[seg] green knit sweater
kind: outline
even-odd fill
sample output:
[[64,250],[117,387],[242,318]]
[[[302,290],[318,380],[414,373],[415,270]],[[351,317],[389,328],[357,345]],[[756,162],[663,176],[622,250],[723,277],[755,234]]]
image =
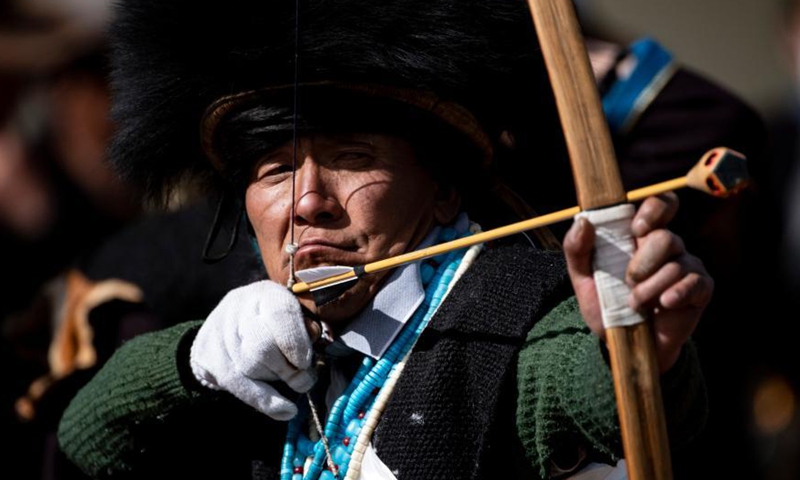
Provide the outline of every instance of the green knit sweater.
[[[103,478],[141,471],[143,463],[153,463],[147,456],[151,440],[166,444],[185,435],[203,435],[202,421],[221,408],[235,409],[240,406],[228,394],[201,389],[188,372],[188,348],[201,322],[189,322],[162,331],[145,334],[124,344],[93,379],[75,397],[63,416],[58,433],[60,443],[67,456],[92,477]],[[612,382],[600,342],[582,323],[575,300],[571,298],[553,310],[532,329],[519,355],[517,424],[519,435],[529,460],[544,479],[556,466],[565,467],[563,458],[577,457],[576,452],[584,452],[592,459],[612,461],[620,455],[619,435]],[[683,444],[699,431],[705,419],[705,393],[693,349],[686,348],[677,365],[661,379],[672,443]],[[177,428],[194,428],[176,418],[195,418],[201,426],[191,431],[169,432]],[[282,442],[282,427],[274,421],[274,434],[266,435]]]
[[[602,342],[585,326],[574,297],[561,304],[535,325],[529,334],[519,356],[517,427],[526,453],[543,478],[571,467],[585,454],[588,459],[613,464],[620,458],[622,451],[612,377]],[[674,367],[660,378],[671,446],[674,452],[689,443],[702,429],[707,417],[707,401],[705,387],[693,344],[688,342]]]

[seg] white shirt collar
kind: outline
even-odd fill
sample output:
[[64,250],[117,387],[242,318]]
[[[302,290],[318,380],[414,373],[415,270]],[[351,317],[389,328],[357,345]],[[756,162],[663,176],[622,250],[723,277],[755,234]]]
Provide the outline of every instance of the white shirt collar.
[[[328,349],[328,352],[334,355],[345,353],[349,348],[377,359],[381,356],[424,300],[425,293],[422,283],[420,271],[420,261],[396,268],[386,280],[384,285],[365,308],[353,319]],[[416,249],[424,248],[433,244],[439,233],[440,227],[436,226],[426,237]]]

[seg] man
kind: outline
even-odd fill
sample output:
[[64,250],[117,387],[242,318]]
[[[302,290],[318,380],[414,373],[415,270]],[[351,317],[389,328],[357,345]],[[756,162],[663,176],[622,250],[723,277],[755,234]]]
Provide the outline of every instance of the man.
[[[279,4],[237,1],[220,8],[176,0],[121,5],[115,31],[118,134],[114,160],[158,198],[188,172],[215,171],[235,226],[241,208],[270,279],[232,290],[205,319],[139,337],[125,344],[73,401],[61,421],[60,442],[69,456],[93,477],[214,476],[233,478],[483,478],[501,473],[514,477],[547,478],[574,473],[591,461],[614,465],[620,456],[615,407],[591,265],[594,228],[579,219],[565,239],[566,266],[560,254],[512,241],[453,253],[391,271],[366,276],[329,301],[294,295],[284,286],[320,267],[361,265],[484,229],[504,215],[486,207],[501,205],[493,161],[519,161],[501,140],[539,141],[546,150],[552,138],[536,138],[535,127],[557,121],[546,105],[548,92],[524,3],[418,2]],[[653,313],[664,395],[673,441],[680,445],[696,434],[704,419],[703,388],[691,346],[685,345],[712,293],[713,282],[701,264],[665,226],[678,208],[674,195],[644,201],[631,225],[639,247],[628,268],[632,307]],[[200,144],[206,159],[191,156]],[[183,24],[188,7],[195,22]]]

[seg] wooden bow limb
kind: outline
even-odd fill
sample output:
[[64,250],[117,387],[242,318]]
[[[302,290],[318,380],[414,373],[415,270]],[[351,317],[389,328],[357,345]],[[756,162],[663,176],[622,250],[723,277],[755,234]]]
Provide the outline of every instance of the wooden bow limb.
[[[624,203],[626,199],[609,130],[601,106],[601,102],[572,0],[527,0],[530,8],[556,100],[567,145],[580,207],[585,211]],[[629,478],[633,480],[667,480],[672,478],[672,468],[652,329],[649,322],[643,321],[635,325],[607,328],[606,335],[614,382],[623,443]]]

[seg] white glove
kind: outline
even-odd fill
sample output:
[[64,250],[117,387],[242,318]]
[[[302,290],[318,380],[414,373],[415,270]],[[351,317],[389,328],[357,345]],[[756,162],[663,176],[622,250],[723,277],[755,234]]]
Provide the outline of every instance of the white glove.
[[302,393],[308,391],[317,379],[312,368],[312,346],[298,300],[284,287],[272,281],[260,281],[229,292],[211,313],[200,329],[191,347],[190,360],[192,371],[199,382],[208,388],[228,391],[241,400],[276,420],[288,420],[297,414],[297,407],[266,382],[281,380],[295,391]]

